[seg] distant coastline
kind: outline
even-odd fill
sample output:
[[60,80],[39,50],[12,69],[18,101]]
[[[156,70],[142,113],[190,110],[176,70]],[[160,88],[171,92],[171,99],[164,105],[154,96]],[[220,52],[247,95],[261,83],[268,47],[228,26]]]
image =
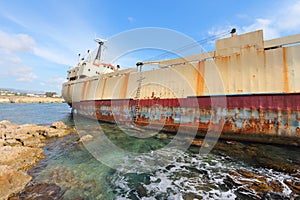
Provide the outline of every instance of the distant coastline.
[[0,103],[31,103],[35,104],[42,103],[63,103],[65,102],[63,98],[57,97],[38,97],[20,96],[0,96]]

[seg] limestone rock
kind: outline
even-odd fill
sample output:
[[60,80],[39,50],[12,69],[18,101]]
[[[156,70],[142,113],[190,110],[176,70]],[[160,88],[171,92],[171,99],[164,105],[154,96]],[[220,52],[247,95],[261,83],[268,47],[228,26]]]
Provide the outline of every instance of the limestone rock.
[[85,135],[81,137],[79,141],[79,142],[83,142],[88,141],[93,139],[93,136],[91,135]]
[[11,167],[16,170],[20,170],[25,171],[35,165],[40,159],[44,158],[43,151],[41,148],[35,148],[19,146],[18,147],[14,146],[15,147],[9,146],[2,146],[4,147],[0,147],[0,160],[2,165],[7,165]]
[[52,123],[52,126],[57,128],[55,129],[66,129],[67,127],[63,122],[59,121]]
[[0,99],[0,103],[61,103],[65,102],[64,99],[60,98],[48,97],[38,97],[20,96],[11,96],[7,97],[1,96]]
[[6,98],[1,98],[0,101],[0,103],[10,103],[10,100]]
[[164,133],[159,133],[156,137],[159,139],[167,139],[168,137],[168,135]]
[[200,146],[200,148],[203,144],[203,140],[195,139],[193,141],[192,139],[191,145],[196,146]]
[[31,179],[31,177],[24,172],[20,171],[18,171],[9,166],[5,165],[0,165],[0,199],[6,199],[12,194],[21,191]]
[[[41,147],[45,145],[43,142],[46,138],[55,137],[61,137],[66,135],[74,131],[73,129],[68,127],[62,122],[56,122],[51,125],[53,126],[41,126],[34,124],[30,124],[18,125],[10,122],[6,120],[0,122],[0,199],[6,199],[12,194],[21,191],[25,186],[32,178],[24,172],[34,166],[40,159],[44,158],[43,151]],[[51,192],[53,188],[51,185]]]
[[13,138],[5,138],[4,141],[4,145],[13,146],[22,146],[22,143],[19,141]]

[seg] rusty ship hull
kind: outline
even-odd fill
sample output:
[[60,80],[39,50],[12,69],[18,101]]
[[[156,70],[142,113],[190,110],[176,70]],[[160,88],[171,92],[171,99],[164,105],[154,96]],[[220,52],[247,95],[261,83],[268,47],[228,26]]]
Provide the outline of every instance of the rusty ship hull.
[[138,68],[129,69],[81,78],[75,78],[78,74],[68,77],[69,81],[63,84],[62,94],[65,100],[81,115],[107,122],[122,123],[132,123],[140,127],[177,133],[179,130],[187,133],[194,132],[199,136],[210,134],[214,137],[213,132],[221,132],[220,138],[227,139],[291,145],[300,146],[300,34],[266,41],[263,38],[262,30],[234,36],[216,41],[216,51],[177,59],[154,61],[164,68],[147,71],[138,71]]

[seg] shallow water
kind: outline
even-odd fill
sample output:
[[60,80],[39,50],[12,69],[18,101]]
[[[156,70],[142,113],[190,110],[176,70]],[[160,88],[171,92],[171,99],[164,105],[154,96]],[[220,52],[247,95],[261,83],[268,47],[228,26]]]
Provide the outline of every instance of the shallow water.
[[[298,184],[298,189],[300,184],[300,163],[299,148],[293,147],[243,143],[228,141],[219,142],[208,155],[200,155],[198,147],[191,147],[185,151],[175,148],[165,148],[171,142],[174,136],[160,133],[147,138],[140,138],[134,137],[139,131],[130,127],[123,127],[113,124],[99,123],[92,120],[81,119],[79,123],[69,115],[67,106],[63,104],[57,105],[46,105],[47,109],[59,110],[59,115],[54,112],[38,113],[46,107],[35,105],[27,110],[36,110],[30,117],[20,118],[20,123],[30,123],[35,120],[42,124],[50,124],[54,121],[62,120],[70,125],[75,124],[80,131],[62,138],[49,140],[44,148],[45,158],[27,173],[33,176],[33,180],[24,192],[16,196],[22,199],[36,199],[44,197],[51,199],[191,199],[261,199],[283,199],[300,198],[297,187],[292,188],[290,183]],[[87,134],[94,136],[93,140],[82,143],[78,142],[79,136]],[[26,110],[22,106],[16,104],[11,107],[14,116],[22,115],[15,112]],[[106,139],[118,147],[118,151],[108,149]],[[2,111],[0,120],[4,119]],[[41,115],[45,119],[39,119]],[[271,189],[274,192],[266,192]],[[25,105],[26,109],[31,106]],[[6,113],[10,112],[7,107]],[[103,162],[111,166],[106,166]],[[42,183],[46,187],[41,187]],[[149,134],[146,130],[145,135]]]

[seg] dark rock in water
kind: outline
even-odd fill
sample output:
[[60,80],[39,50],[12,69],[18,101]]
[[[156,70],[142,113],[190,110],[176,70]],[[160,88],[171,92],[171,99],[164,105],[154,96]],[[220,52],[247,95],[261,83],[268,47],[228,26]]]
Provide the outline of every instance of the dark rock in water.
[[44,200],[61,199],[64,193],[61,189],[60,187],[55,184],[43,183],[36,183],[38,184],[33,184],[29,185],[19,194],[9,198],[9,200],[18,199],[38,200]]
[[245,143],[237,142],[220,142],[215,145],[214,150],[217,154],[230,156],[233,159],[239,160],[243,160],[257,167],[271,168],[278,171],[283,172],[292,173],[296,173],[299,169],[300,160],[295,156],[298,150],[295,148],[290,148],[290,153],[286,154],[284,147],[271,145],[262,145]]
[[80,197],[76,197],[78,198],[74,198],[73,200],[84,200],[84,198]]
[[262,197],[262,200],[287,200],[291,199],[289,197],[285,197],[280,194],[269,191],[268,191],[264,193]]
[[177,167],[174,165],[169,165],[165,167],[167,168],[165,169],[170,170],[172,168]]
[[147,196],[147,190],[142,184],[138,183],[136,187],[137,192],[140,197],[144,197]]
[[198,200],[203,199],[202,197],[192,193],[187,193],[189,194],[185,194],[183,197],[184,200],[197,200],[200,199]]
[[237,196],[236,199],[243,200],[256,200],[261,199],[259,195],[255,194],[250,190],[246,188],[241,187],[239,188],[235,191],[235,195]]

